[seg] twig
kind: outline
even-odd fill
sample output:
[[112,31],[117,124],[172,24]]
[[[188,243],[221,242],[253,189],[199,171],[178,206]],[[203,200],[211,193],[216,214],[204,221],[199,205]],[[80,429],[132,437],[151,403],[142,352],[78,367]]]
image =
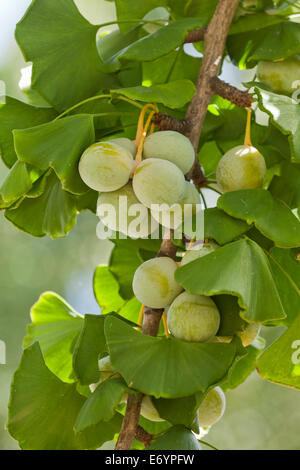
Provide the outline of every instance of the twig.
[[242,91],[231,85],[223,81],[217,77],[213,77],[211,80],[211,86],[214,92],[224,98],[228,100],[232,103],[240,107],[249,108],[252,102],[252,98],[248,91]]
[[[204,177],[198,159],[197,151],[201,132],[209,103],[214,93],[211,83],[212,78],[218,76],[220,66],[225,46],[226,39],[231,23],[240,0],[220,0],[213,17],[205,33],[205,51],[201,68],[197,82],[197,90],[195,95],[189,106],[183,126],[188,122],[188,129],[184,129],[183,133],[189,137],[195,150],[195,162],[188,176],[196,184],[202,186]],[[137,431],[139,415],[141,407],[142,394],[136,402],[135,395],[129,394],[126,411],[116,448],[116,450],[129,450]],[[155,310],[145,307],[142,333],[156,337],[158,330],[163,310]],[[175,257],[177,247],[172,243],[170,235],[166,233],[165,239],[163,241],[157,256],[168,256]],[[168,120],[174,124],[176,121]]]
[[116,445],[115,450],[129,450],[131,447],[133,441],[136,436],[139,423],[139,419],[141,407],[141,403],[144,395],[141,395],[137,398],[135,394],[129,392],[128,396],[126,410],[119,436]]
[[203,179],[203,175],[197,155],[199,141],[201,132],[207,111],[207,108],[214,93],[211,83],[212,79],[218,76],[224,51],[226,40],[230,26],[239,3],[239,0],[220,0],[212,19],[207,28],[205,35],[204,45],[205,49],[201,68],[196,87],[197,91],[189,106],[186,117],[190,123],[190,129],[186,135],[190,138],[195,150],[195,161],[193,166],[188,175],[189,179],[193,180],[195,184],[200,185]]

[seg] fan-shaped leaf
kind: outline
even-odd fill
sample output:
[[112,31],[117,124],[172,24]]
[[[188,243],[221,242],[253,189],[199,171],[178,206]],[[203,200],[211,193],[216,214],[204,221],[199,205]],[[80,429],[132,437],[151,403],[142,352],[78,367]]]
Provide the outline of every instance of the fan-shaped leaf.
[[258,359],[258,370],[260,374],[264,379],[298,389],[300,389],[300,315],[298,315],[294,322],[283,335],[268,348],[266,350]]
[[236,352],[236,346],[232,344],[194,343],[185,342],[172,338],[154,338],[140,333],[116,318],[110,317],[105,320],[105,333],[112,363],[125,379],[128,385],[144,393],[160,398],[177,398],[187,396],[199,392],[205,392],[207,388],[223,379],[233,362]]
[[179,425],[173,427],[165,432],[162,436],[158,437],[146,450],[201,450],[201,446],[192,432],[185,427]]
[[89,427],[85,432],[76,434],[73,429],[78,414],[86,399],[76,391],[76,384],[65,384],[49,371],[44,362],[39,345],[36,343],[25,350],[19,367],[15,374],[13,381],[9,409],[8,431],[18,441],[21,448],[25,450],[78,450],[98,448],[105,442],[113,438],[115,433],[119,431],[121,424],[121,417],[117,415],[111,420],[106,423],[101,422],[96,426]]
[[5,210],[5,217],[18,228],[36,237],[42,237],[48,235],[53,238],[64,237],[73,227],[75,223],[78,211],[77,206],[78,202],[75,196],[63,190],[60,181],[56,176],[54,172],[50,171],[34,184],[32,189],[20,203],[15,207]]
[[75,374],[82,385],[87,385],[98,382],[100,375],[98,361],[100,354],[106,351],[106,342],[104,334],[104,315],[85,315],[84,322],[74,350],[73,361],[73,366]]
[[210,296],[222,294],[238,295],[242,318],[250,322],[254,321],[264,323],[273,320],[279,320],[286,317],[268,260],[262,249],[254,241],[244,239],[232,243],[221,248],[212,253],[194,261],[178,269],[175,274],[176,280],[190,293]]
[[43,293],[30,311],[32,322],[27,328],[27,335],[24,341],[24,347],[31,345],[37,341],[39,341],[47,367],[62,380],[66,382],[74,381],[73,375],[72,358],[73,350],[76,339],[78,336],[83,323],[82,317],[57,294],[50,292]]
[[0,151],[3,162],[9,167],[13,166],[17,159],[14,147],[12,130],[16,129],[23,129],[35,126],[49,121],[55,118],[56,112],[50,108],[40,108],[26,104],[13,98],[6,97],[6,103],[0,105]]
[[281,324],[287,326],[291,325],[300,313],[300,266],[299,261],[296,260],[296,256],[289,250],[281,249],[273,247],[268,254],[270,264],[275,282],[285,311],[287,315],[286,319],[274,323],[277,324]]
[[7,176],[0,189],[0,195],[3,201],[9,205],[11,204],[31,190],[34,181],[38,179],[42,172],[40,172],[32,167],[23,162],[17,161],[13,166]]
[[204,211],[204,228],[205,238],[214,239],[218,244],[223,245],[230,242],[239,237],[249,230],[249,226],[247,223],[232,217],[231,217],[223,211],[217,208],[210,208]]
[[96,35],[98,27],[91,24],[83,18],[72,0],[62,0],[58,3],[51,0],[42,0],[32,2],[24,17],[18,24],[16,28],[16,38],[18,42],[26,60],[33,62],[32,81],[32,88],[37,91],[58,110],[62,110],[93,95],[100,89],[111,87],[111,78],[100,71],[101,64],[96,45]]
[[106,422],[112,419],[115,414],[115,409],[119,404],[124,393],[126,392],[130,392],[126,384],[122,378],[110,378],[100,383],[92,395],[87,399],[79,413],[75,425],[76,432],[82,431],[90,426],[95,425],[102,421]]
[[174,425],[181,424],[189,428],[192,428],[196,417],[197,411],[201,403],[205,396],[203,393],[197,393],[197,394],[186,397],[179,398],[175,399],[170,399],[160,398],[158,399],[152,398],[154,405],[158,412],[160,417],[166,420]]
[[104,64],[104,71],[109,72],[119,70],[123,61],[138,61],[142,62],[147,61],[152,61],[171,52],[183,43],[186,36],[189,31],[197,27],[200,28],[206,23],[202,18],[187,18],[187,19],[175,21],[166,26],[161,27],[156,31],[138,40],[110,57]]
[[[299,105],[290,97],[283,95],[274,93],[255,87],[256,94],[257,92],[259,108],[268,114],[272,123],[284,134],[289,136],[289,141],[291,150],[292,160],[299,163],[300,161],[300,129],[299,125],[300,115]],[[299,29],[300,25],[298,25]]]
[[256,227],[263,235],[272,240],[278,247],[287,248],[291,248],[300,246],[300,222],[288,207],[281,201],[273,198],[271,194],[267,191],[262,189],[246,190],[234,191],[223,194],[218,200],[218,207],[233,217],[241,219],[245,221],[249,224],[254,223]]
[[41,170],[52,168],[60,179],[62,184],[63,189],[75,194],[81,194],[87,192],[88,188],[83,182],[79,175],[78,168],[78,163],[81,156],[85,149],[95,142],[95,138],[93,120],[92,116],[86,115],[78,115],[68,117],[32,128],[23,130],[14,130],[14,144],[19,160],[32,165]]
[[144,102],[162,103],[164,105],[170,108],[180,108],[190,101],[194,95],[196,90],[195,85],[189,80],[177,80],[165,84],[150,86],[151,87],[141,86],[112,90],[110,92],[125,96],[132,99]]

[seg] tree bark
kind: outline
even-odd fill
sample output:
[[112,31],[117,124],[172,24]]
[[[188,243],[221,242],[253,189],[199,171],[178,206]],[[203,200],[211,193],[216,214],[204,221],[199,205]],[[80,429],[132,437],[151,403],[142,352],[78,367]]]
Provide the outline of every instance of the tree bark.
[[[220,0],[211,21],[205,30],[204,40],[205,48],[202,64],[196,87],[196,92],[188,108],[185,121],[188,121],[188,129],[185,133],[189,138],[195,150],[195,161],[191,170],[188,175],[188,179],[192,180],[196,184],[201,185],[204,177],[199,163],[197,154],[200,136],[209,103],[214,93],[212,85],[212,79],[218,75],[224,51],[226,40],[230,26],[240,0]],[[141,407],[142,394],[137,401],[135,395],[129,394],[126,411],[116,448],[116,450],[129,450],[137,432],[139,416]],[[162,313],[162,310],[154,310],[146,307],[144,315],[142,333],[154,336],[158,335],[157,334]],[[176,252],[176,248],[169,237],[163,240],[161,247],[157,256],[168,256],[175,257]]]

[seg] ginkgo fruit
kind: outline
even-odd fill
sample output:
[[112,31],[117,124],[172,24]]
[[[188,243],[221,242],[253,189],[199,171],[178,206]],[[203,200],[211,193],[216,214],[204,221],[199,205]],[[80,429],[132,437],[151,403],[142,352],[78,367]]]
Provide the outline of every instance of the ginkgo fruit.
[[133,168],[133,156],[128,150],[115,143],[105,142],[99,142],[90,146],[82,155],[79,164],[79,172],[82,179],[89,187],[97,191],[105,192],[114,191],[124,186],[128,181]]
[[109,354],[98,361],[98,365],[100,373],[100,382],[101,382],[109,377],[116,372],[115,368],[113,367],[111,363],[110,357]]
[[164,308],[168,306],[183,289],[175,280],[174,275],[177,268],[177,265],[175,261],[168,257],[159,257],[148,260],[139,266],[135,273],[133,280],[133,291],[138,300],[143,304],[153,308]]
[[150,212],[136,197],[131,183],[127,183],[126,185],[116,191],[101,193],[98,199],[97,208],[97,213],[102,223],[113,231],[120,232],[133,238],[143,238],[148,236],[151,232],[154,226]]
[[184,174],[188,173],[194,163],[195,155],[194,149],[189,139],[183,135],[175,131],[159,131],[150,135],[145,139],[143,152],[144,158],[156,158],[170,161],[176,165]]
[[156,210],[152,208],[151,212],[154,219],[158,222],[165,227],[173,229],[177,227],[183,223],[185,219],[193,216],[197,211],[201,210],[201,200],[200,195],[196,188],[193,184],[189,182],[185,182],[185,186],[186,188],[184,196],[179,203],[176,203],[171,206],[167,206],[161,210]]
[[176,165],[166,160],[151,158],[142,161],[138,166],[134,174],[133,181],[133,188],[137,197],[146,207],[151,208],[151,205],[156,204],[166,204],[171,205],[180,201],[183,197],[186,189],[184,176],[181,170]]
[[213,252],[214,251],[220,247],[216,243],[210,242],[208,242],[203,244],[202,243],[194,244],[192,246],[184,255],[182,259],[181,264],[182,266],[187,264],[195,260]]
[[[145,418],[151,421],[156,422],[161,422],[165,421],[165,420],[161,418],[157,410],[153,404],[150,396],[146,395],[143,398],[141,405],[141,409],[140,414]],[[120,402],[121,404],[127,402],[128,395],[129,394],[125,393],[122,398]]]
[[197,413],[200,427],[208,427],[213,425],[219,421],[222,417],[225,411],[226,405],[226,399],[224,393],[220,387],[216,387],[207,393],[204,399],[201,403]]
[[137,148],[134,142],[131,140],[125,137],[120,137],[118,138],[111,139],[107,142],[115,143],[118,145],[119,145],[127,150],[135,157],[137,152]]
[[206,342],[216,335],[220,325],[220,315],[217,306],[210,297],[199,295],[190,294],[187,292],[183,292],[173,301],[168,310],[167,315],[167,323],[170,333],[175,337],[182,340],[194,342]]
[[259,80],[263,83],[270,87],[273,92],[289,95],[299,88],[300,70],[300,57],[294,56],[283,60],[274,62],[264,61],[259,62],[257,69],[257,75]]
[[256,148],[246,145],[241,145],[231,149],[222,157],[217,166],[216,175],[218,185],[224,192],[237,190],[261,188],[263,184],[266,173],[266,164],[264,158]]
[[246,347],[253,343],[253,342],[257,337],[259,334],[261,329],[261,325],[255,322],[251,322],[247,326],[243,328],[242,332],[239,332],[238,335],[240,338],[244,347]]

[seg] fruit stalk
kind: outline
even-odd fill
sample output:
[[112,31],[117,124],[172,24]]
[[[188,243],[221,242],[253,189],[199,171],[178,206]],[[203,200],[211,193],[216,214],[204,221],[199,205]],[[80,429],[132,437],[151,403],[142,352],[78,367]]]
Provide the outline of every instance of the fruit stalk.
[[[230,26],[239,3],[239,0],[220,0],[212,19],[205,32],[205,50],[201,69],[198,77],[196,93],[189,106],[186,116],[186,120],[189,124],[189,128],[188,132],[184,132],[189,138],[195,150],[195,161],[191,170],[188,175],[188,179],[192,179],[196,185],[201,186],[205,179],[200,166],[197,154],[200,136],[209,103],[214,93],[211,83],[212,78],[218,76],[219,71],[224,51],[226,40]],[[129,450],[136,435],[138,425],[141,406],[142,396],[137,399],[134,394],[129,394],[126,411],[122,426],[115,449],[118,450]],[[142,332],[147,335],[156,336],[163,311],[163,309],[156,310],[145,307]],[[162,243],[161,247],[157,256],[169,256],[174,258],[176,253],[177,248],[173,244],[170,236],[166,236]]]

